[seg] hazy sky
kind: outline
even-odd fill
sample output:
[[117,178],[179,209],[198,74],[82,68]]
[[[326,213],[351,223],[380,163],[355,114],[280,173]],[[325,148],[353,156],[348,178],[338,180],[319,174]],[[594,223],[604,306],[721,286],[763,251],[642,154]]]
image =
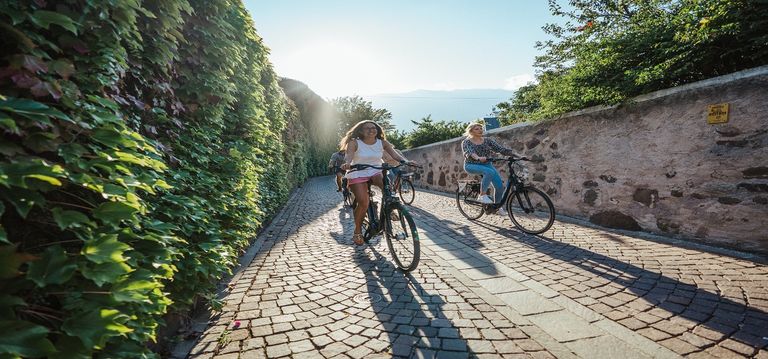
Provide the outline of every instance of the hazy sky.
[[533,58],[540,53],[534,47],[536,42],[547,38],[541,28],[544,24],[561,20],[550,15],[546,0],[376,0],[245,0],[245,4],[254,19],[257,31],[270,49],[270,59],[279,75],[302,81],[324,98],[343,96],[404,92],[419,89],[443,90],[481,88],[496,88],[515,89],[533,79]]

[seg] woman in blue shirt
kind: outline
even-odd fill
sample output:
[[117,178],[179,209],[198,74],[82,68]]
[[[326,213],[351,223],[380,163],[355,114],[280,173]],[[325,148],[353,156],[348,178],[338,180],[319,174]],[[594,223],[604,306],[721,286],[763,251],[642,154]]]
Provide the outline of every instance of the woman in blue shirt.
[[[515,156],[514,151],[501,145],[493,139],[483,137],[484,131],[484,126],[480,123],[472,123],[467,126],[465,133],[466,137],[462,143],[462,149],[465,160],[464,166],[464,170],[468,173],[482,176],[481,189],[481,194],[478,200],[483,203],[487,204],[500,202],[503,196],[503,182],[498,172],[488,160],[495,153],[499,153],[506,156]],[[495,189],[495,201],[490,198],[486,193],[491,183]],[[501,207],[496,213],[504,216],[508,213]]]

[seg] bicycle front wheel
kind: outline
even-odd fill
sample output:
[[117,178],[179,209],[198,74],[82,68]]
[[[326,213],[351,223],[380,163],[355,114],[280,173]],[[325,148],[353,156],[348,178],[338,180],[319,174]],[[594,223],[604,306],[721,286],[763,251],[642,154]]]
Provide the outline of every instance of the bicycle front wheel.
[[480,184],[476,182],[471,182],[464,185],[460,185],[456,194],[456,202],[460,213],[470,220],[475,220],[481,217],[484,213],[484,208],[482,203],[478,202],[477,199],[480,193]]
[[548,230],[553,224],[555,217],[555,210],[551,200],[543,191],[532,187],[525,187],[520,190],[512,193],[507,202],[507,209],[510,219],[517,228],[526,233],[533,234],[540,234]]
[[408,204],[408,205],[412,204],[415,198],[415,189],[411,181],[406,179],[402,179],[400,184],[399,195],[403,203]]
[[385,228],[385,235],[388,247],[395,263],[398,268],[404,271],[411,271],[417,267],[420,257],[420,247],[418,233],[412,217],[402,205],[398,204],[394,204],[386,210],[384,222]]

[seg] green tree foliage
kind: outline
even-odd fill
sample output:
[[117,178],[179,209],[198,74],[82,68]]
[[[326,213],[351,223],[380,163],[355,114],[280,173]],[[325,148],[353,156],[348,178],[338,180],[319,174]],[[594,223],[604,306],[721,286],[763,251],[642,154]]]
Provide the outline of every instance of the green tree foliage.
[[537,92],[537,86],[534,84],[529,84],[518,89],[510,100],[498,104],[495,110],[498,111],[498,117],[501,124],[503,126],[524,122],[530,119],[541,107],[539,100],[540,98]]
[[[538,58],[536,65],[541,71],[534,92],[538,98],[538,107],[530,117],[540,119],[598,104],[616,104],[637,95],[767,64],[768,60],[768,2],[760,0],[660,0],[638,1],[612,0],[571,0],[566,10],[554,0],[549,0],[552,13],[567,18],[566,25],[547,25],[544,30],[555,38],[537,46],[547,52]],[[507,119],[518,118],[520,108],[534,102],[524,96],[515,96],[502,111]]]
[[60,2],[0,0],[0,124],[0,334],[0,357],[152,357],[145,344],[155,340],[158,326],[167,312],[186,309],[198,298],[211,296],[216,282],[225,274],[265,220],[286,198],[291,184],[303,181],[312,149],[304,147],[308,133],[284,98],[267,58],[267,52],[240,0],[189,0]]
[[386,131],[390,131],[395,128],[391,123],[392,114],[386,109],[377,109],[373,107],[372,102],[365,100],[359,96],[353,96],[351,97],[342,97],[334,99],[330,101],[331,105],[335,108],[338,115],[338,138],[342,138],[351,127],[361,121],[368,120],[374,121],[381,126]]
[[403,149],[407,148],[407,138],[408,134],[405,131],[393,129],[394,130],[387,131],[386,136],[387,140],[397,149]]
[[407,134],[405,138],[405,143],[407,148],[413,148],[458,137],[464,133],[467,124],[456,121],[433,121],[430,114],[420,120],[411,122],[417,127]]

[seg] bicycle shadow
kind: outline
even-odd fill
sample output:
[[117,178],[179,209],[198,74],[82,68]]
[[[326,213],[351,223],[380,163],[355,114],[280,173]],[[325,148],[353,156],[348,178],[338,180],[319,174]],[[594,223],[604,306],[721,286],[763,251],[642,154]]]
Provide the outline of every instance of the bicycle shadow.
[[459,330],[444,313],[443,307],[447,304],[440,294],[430,294],[412,274],[402,272],[394,266],[390,258],[385,257],[379,250],[383,245],[384,238],[377,237],[367,246],[365,251],[358,252],[354,257],[356,264],[365,273],[368,302],[360,303],[355,307],[362,310],[369,306],[374,312],[389,341],[393,357],[435,357],[449,356],[469,351],[467,342],[459,336]]
[[[609,309],[614,312],[622,309],[629,314],[629,318],[639,319],[649,325],[656,323],[664,324],[674,335],[666,334],[660,340],[678,335],[693,342],[700,340],[719,342],[731,339],[752,347],[754,356],[758,350],[768,347],[768,313],[765,309],[748,304],[752,293],[760,304],[760,299],[765,297],[765,292],[746,293],[738,287],[722,288],[709,278],[704,281],[716,289],[710,290],[667,276],[655,271],[555,239],[547,235],[527,235],[512,226],[504,227],[481,221],[474,221],[476,225],[493,231],[547,257],[567,263],[603,279],[603,283],[587,279],[574,289],[597,300],[621,292],[631,293],[637,298],[614,304]],[[619,245],[627,245],[628,241],[602,227],[594,234]],[[525,268],[525,263],[539,265],[543,263],[554,264],[540,256],[516,262]],[[618,287],[610,293],[598,290],[608,283],[613,283]],[[460,242],[471,246],[479,239],[462,237]],[[726,287],[730,281],[745,281],[739,275],[724,280]],[[696,344],[703,350],[713,344]],[[737,296],[745,299],[733,299],[735,291],[739,291]],[[655,258],[662,258],[665,253],[658,253]],[[467,232],[461,228],[456,234]],[[419,215],[429,215],[424,210]],[[524,252],[518,258],[526,258]],[[565,278],[551,278],[557,281]]]
[[461,242],[474,249],[484,248],[485,244],[476,237],[478,237],[469,225],[462,224],[438,217],[429,211],[411,205],[408,210],[414,214],[417,228],[428,237],[436,244],[442,247],[450,253],[449,257],[460,259],[464,264],[457,266],[461,269],[468,268],[473,268],[487,275],[496,275],[500,273],[494,264],[492,259],[477,252],[481,257],[471,256],[444,239],[446,236],[453,237],[460,237],[467,240]]
[[341,231],[331,231],[330,234],[331,236],[337,243],[347,245],[355,245],[352,241],[352,237],[354,232],[354,219],[352,209],[344,206],[342,202],[342,207],[337,209],[337,215],[338,221],[341,226]]

